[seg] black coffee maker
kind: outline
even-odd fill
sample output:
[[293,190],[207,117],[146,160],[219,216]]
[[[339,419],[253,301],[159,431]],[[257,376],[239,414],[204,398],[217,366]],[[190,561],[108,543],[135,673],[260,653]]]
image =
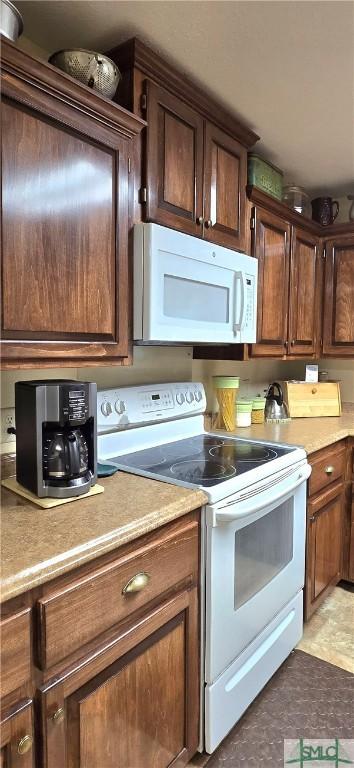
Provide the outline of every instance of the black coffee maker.
[[19,381],[15,385],[16,459],[16,477],[20,484],[40,497],[66,498],[87,493],[97,478],[96,443],[96,409],[97,391],[96,384],[84,382],[63,380]]

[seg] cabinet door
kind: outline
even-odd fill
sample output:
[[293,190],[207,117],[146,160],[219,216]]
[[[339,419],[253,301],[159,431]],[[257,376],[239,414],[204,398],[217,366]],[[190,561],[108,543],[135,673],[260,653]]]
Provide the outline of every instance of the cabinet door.
[[350,542],[349,557],[349,566],[348,570],[349,580],[354,581],[354,481],[352,484],[351,515]]
[[291,244],[290,273],[289,318],[289,343],[288,354],[293,355],[303,355],[308,356],[315,355],[317,351],[317,343],[320,336],[320,328],[321,274],[321,263],[319,243],[319,239],[294,226],[293,226]]
[[341,577],[342,541],[343,517],[343,494],[344,484],[340,482],[308,502],[307,550],[306,567],[306,596],[305,617],[309,618],[326,596],[330,587],[335,585]]
[[205,123],[204,168],[205,225],[204,238],[226,247],[245,251],[246,239],[245,213],[246,205],[247,161],[247,150],[237,141],[211,123]]
[[32,701],[26,700],[15,708],[1,720],[1,747],[0,752],[1,760],[0,762],[1,768],[34,768],[33,726]]
[[147,173],[146,184],[147,190],[146,219],[192,234],[202,235],[203,199],[203,118],[178,98],[146,80],[147,110],[147,122],[148,120],[146,153]]
[[62,364],[81,365],[97,360],[115,360],[128,355],[128,164],[128,142],[118,131],[114,131],[65,104],[59,108],[50,95],[39,89],[33,94],[31,89],[18,97],[12,85],[16,98],[3,98],[2,107],[2,354],[7,367],[31,367]]
[[290,226],[286,221],[273,214],[259,208],[254,211],[254,223],[252,253],[258,260],[258,296],[257,319],[257,343],[251,346],[251,357],[258,356],[282,357],[287,351],[288,301],[289,278]]
[[344,235],[327,241],[325,245],[325,276],[323,322],[323,351],[325,355],[341,357],[348,356],[354,356],[354,235]]
[[145,768],[166,768],[172,764],[185,765],[198,747],[199,691],[197,588],[173,600],[118,641],[116,648],[112,644],[101,664],[99,657],[49,688],[44,697],[44,763],[47,768]]

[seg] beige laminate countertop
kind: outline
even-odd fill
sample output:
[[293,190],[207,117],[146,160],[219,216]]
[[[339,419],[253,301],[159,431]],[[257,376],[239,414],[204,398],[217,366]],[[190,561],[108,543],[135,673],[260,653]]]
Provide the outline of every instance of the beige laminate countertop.
[[354,405],[344,405],[342,416],[338,417],[297,418],[285,423],[267,423],[260,425],[253,425],[248,428],[238,428],[235,433],[229,433],[223,432],[223,434],[237,434],[238,437],[285,443],[303,446],[309,455],[333,443],[350,436],[354,436]]
[[[2,487],[1,536],[1,602],[5,601],[141,536],[205,504],[207,498],[202,491],[188,489],[121,472],[111,477],[99,480],[105,489],[103,494],[79,500],[49,509],[43,509]],[[15,462],[2,460],[3,477],[15,474]]]

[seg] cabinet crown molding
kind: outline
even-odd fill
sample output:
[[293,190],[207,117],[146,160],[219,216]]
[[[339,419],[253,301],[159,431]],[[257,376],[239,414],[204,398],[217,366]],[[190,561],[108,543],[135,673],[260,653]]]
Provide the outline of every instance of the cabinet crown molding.
[[137,136],[146,125],[144,120],[96,92],[47,62],[35,58],[18,48],[1,36],[1,89],[3,94],[13,97],[13,83],[14,79],[48,94],[59,101],[67,104],[106,126],[110,129],[129,139]]
[[255,205],[261,207],[277,216],[281,217],[291,224],[306,230],[306,231],[324,239],[335,236],[349,234],[354,234],[354,222],[346,222],[325,227],[318,223],[298,213],[282,202],[265,193],[253,185],[247,185],[247,198]]
[[186,74],[181,72],[149,47],[138,38],[134,37],[105,53],[118,64],[120,70],[124,71],[134,67],[139,69],[147,76],[168,90],[177,95],[200,113],[239,140],[247,149],[251,147],[261,138],[255,133],[248,126],[226,110],[216,101],[212,98]]

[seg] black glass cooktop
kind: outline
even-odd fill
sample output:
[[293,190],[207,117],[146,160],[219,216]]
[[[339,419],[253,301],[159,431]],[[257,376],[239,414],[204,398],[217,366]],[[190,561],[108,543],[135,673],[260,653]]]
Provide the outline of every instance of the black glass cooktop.
[[217,485],[236,476],[267,463],[296,449],[268,445],[204,434],[114,458],[110,460],[124,468],[145,472],[171,480],[178,480],[205,487]]

